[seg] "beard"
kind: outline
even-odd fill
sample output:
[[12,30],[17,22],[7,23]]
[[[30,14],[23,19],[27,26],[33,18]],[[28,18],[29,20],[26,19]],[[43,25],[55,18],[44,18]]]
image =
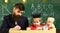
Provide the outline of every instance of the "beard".
[[21,16],[19,15],[17,15],[13,14],[12,17],[14,21],[18,22],[19,21]]

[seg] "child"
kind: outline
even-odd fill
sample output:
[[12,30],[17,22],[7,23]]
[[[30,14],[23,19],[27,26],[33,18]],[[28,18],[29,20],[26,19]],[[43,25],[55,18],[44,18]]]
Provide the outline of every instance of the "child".
[[55,20],[53,17],[49,17],[47,20],[47,21],[45,25],[44,27],[43,25],[43,30],[49,30],[55,28],[54,24],[53,24]]
[[40,24],[42,21],[40,13],[36,14],[31,15],[33,16],[33,24],[26,29],[28,30],[40,30],[41,29],[41,25]]
[[55,28],[54,24],[53,24],[55,20],[53,17],[49,17],[47,20],[47,24],[49,24],[49,27]]

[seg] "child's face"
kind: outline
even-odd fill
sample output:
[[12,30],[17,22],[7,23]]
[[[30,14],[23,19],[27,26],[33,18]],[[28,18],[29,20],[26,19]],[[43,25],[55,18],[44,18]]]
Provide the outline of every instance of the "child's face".
[[51,21],[47,21],[47,24],[51,24],[52,22]]
[[37,26],[40,25],[41,21],[41,19],[39,18],[33,18],[33,25]]
[[50,20],[47,21],[47,24],[50,24],[54,22],[50,19]]
[[50,16],[47,20],[48,23],[54,23],[54,21],[55,19],[51,17]]

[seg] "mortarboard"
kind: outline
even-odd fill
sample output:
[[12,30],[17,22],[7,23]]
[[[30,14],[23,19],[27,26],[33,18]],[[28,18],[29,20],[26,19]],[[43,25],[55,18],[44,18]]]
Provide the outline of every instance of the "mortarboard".
[[41,17],[41,13],[35,13],[37,14],[32,14],[32,17],[35,18],[40,18]]

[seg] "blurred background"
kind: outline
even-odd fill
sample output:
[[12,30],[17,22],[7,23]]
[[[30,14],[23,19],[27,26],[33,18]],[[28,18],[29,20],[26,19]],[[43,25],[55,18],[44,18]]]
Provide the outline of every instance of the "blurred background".
[[60,0],[0,0],[0,26],[1,26],[3,19],[4,16],[12,13],[13,9],[13,7],[15,4],[20,2],[24,4],[25,8],[25,11],[23,15],[24,16],[28,17],[29,23],[30,26],[32,22],[32,18],[31,14],[36,13],[41,13],[42,17],[43,23],[46,22],[47,18],[50,17],[50,16],[55,18],[55,22],[54,23],[56,27],[56,29],[60,29]]

